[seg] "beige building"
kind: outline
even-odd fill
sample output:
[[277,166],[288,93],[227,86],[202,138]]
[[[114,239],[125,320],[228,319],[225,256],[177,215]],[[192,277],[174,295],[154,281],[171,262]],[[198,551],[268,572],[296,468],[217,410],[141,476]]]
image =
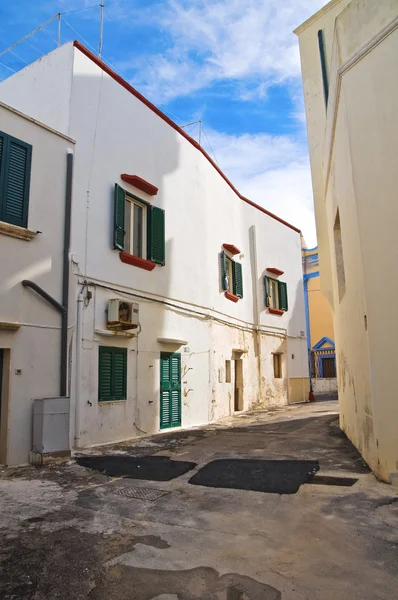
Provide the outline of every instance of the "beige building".
[[294,31],[299,36],[316,217],[322,290],[333,307],[341,415],[341,426],[380,479],[391,482],[398,475],[398,403],[395,376],[397,368],[396,342],[398,338],[398,321],[395,314],[395,301],[398,291],[397,263],[398,259],[397,227],[398,221],[397,181],[398,127],[397,99],[398,95],[398,0],[333,0]]

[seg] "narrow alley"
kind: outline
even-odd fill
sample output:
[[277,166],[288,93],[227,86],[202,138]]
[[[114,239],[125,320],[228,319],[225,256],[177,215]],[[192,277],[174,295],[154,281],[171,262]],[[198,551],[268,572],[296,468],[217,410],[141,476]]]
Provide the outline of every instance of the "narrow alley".
[[0,595],[1,599],[46,600],[114,600],[294,600],[390,600],[396,587],[398,567],[398,502],[395,488],[378,482],[338,426],[337,402],[329,401],[270,411],[257,411],[236,416],[207,427],[172,432],[119,444],[92,448],[65,464],[1,470],[0,484]]

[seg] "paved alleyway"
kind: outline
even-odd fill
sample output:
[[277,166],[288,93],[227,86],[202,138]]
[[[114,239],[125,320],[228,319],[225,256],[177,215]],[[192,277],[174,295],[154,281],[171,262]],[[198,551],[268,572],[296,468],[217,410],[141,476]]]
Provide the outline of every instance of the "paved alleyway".
[[[37,469],[33,467],[2,471],[0,480],[0,599],[58,600],[192,600],[197,599],[220,600],[390,600],[398,595],[398,505],[396,489],[376,481],[352,446],[339,430],[335,402],[323,402],[277,411],[241,415],[206,428],[174,432],[116,445],[90,449],[80,461],[110,472],[120,470],[113,478],[99,471],[73,463]],[[262,486],[281,486],[282,494],[251,491],[260,481]],[[302,476],[301,486],[291,469],[291,460],[307,462],[294,463]],[[244,464],[231,459],[246,459]],[[264,475],[264,464],[270,472]]]

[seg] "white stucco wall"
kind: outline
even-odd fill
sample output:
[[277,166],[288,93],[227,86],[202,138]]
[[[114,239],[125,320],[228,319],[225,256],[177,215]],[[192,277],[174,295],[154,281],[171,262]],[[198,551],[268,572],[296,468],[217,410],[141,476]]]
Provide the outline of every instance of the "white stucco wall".
[[[181,350],[183,371],[182,426],[198,425],[229,414],[233,409],[233,384],[220,383],[220,369],[225,368],[225,360],[233,360],[235,349],[247,350],[242,356],[244,368],[244,409],[286,403],[289,395],[289,379],[296,380],[299,399],[306,400],[306,387],[302,383],[308,376],[303,293],[300,234],[282,223],[241,200],[201,152],[144,104],[70,43],[38,63],[33,64],[25,77],[11,77],[4,91],[12,98],[21,93],[33,78],[37,83],[32,102],[32,113],[53,124],[57,110],[68,119],[67,128],[63,118],[57,123],[76,140],[72,240],[76,280],[90,283],[93,297],[83,311],[82,376],[80,401],[82,422],[80,437],[82,445],[110,441],[159,430],[159,360],[161,351]],[[166,265],[149,272],[120,262],[119,251],[112,249],[113,225],[113,192],[115,183],[166,212]],[[127,397],[125,401],[98,405],[98,345],[122,345],[129,349]],[[105,328],[105,310],[109,298],[127,297],[139,303],[141,332],[131,340],[100,337],[94,330]],[[239,247],[243,271],[244,298],[235,304],[227,299],[221,289],[219,255],[224,242]],[[288,284],[289,311],[281,316],[271,315],[265,307],[263,278],[268,267],[276,267],[285,272],[281,279]],[[120,180],[122,172],[137,175],[159,188],[159,194],[152,198]],[[272,355],[274,351],[283,352],[283,378],[274,380]],[[158,337],[186,339],[188,351],[158,344]],[[54,77],[54,94],[46,96],[45,83]],[[257,324],[261,330],[260,354],[253,330]],[[153,299],[174,305],[166,307]],[[256,251],[252,242],[255,229]],[[72,415],[72,439],[74,435],[74,420]]]
[[[396,226],[398,216],[396,198],[396,165],[398,122],[396,107],[398,80],[395,64],[398,48],[398,0],[385,0],[375,3],[371,0],[343,0],[334,4],[334,9],[317,17],[299,32],[311,152],[322,153],[323,159],[313,164],[314,177],[324,179],[324,195],[315,196],[316,207],[321,216],[318,234],[322,240],[318,249],[331,264],[330,286],[333,292],[341,426],[379,478],[385,481],[398,470],[398,417],[394,376],[396,365],[394,346],[398,330],[391,299],[396,295],[396,265],[397,261]],[[321,93],[320,82],[315,79],[311,66],[315,60],[313,51],[318,28],[325,27],[333,31],[331,62],[329,63],[330,95],[328,108],[323,127],[316,128],[311,125],[321,115],[315,99]],[[338,209],[340,214],[343,260],[337,258],[332,233]],[[338,270],[343,262],[345,272],[345,294],[339,294]]]
[[[73,149],[73,142],[58,135],[0,105],[0,130],[32,145],[31,181],[30,186],[28,229],[39,232],[33,240],[27,241],[0,234],[0,254],[2,258],[0,276],[0,322],[21,323],[19,330],[12,332],[0,328],[0,347],[10,351],[10,382],[8,392],[3,398],[3,405],[9,402],[7,456],[2,458],[10,465],[27,463],[32,441],[32,411],[33,399],[47,396],[59,395],[60,377],[60,314],[30,289],[23,288],[20,282],[24,279],[31,279],[61,303],[63,230],[67,148]],[[71,332],[74,318],[72,314],[69,323]],[[73,287],[70,293],[74,298]],[[20,368],[21,374],[15,373]]]
[[[106,408],[96,405],[98,344],[114,343],[114,339],[103,342],[93,339],[92,331],[85,333],[85,342],[93,351],[84,353],[84,372],[89,374],[82,390],[82,405],[85,416],[83,444],[159,430],[159,352],[177,350],[158,344],[157,337],[187,340],[189,353],[181,347],[183,371],[189,369],[183,379],[182,426],[196,425],[231,414],[233,410],[233,383],[219,382],[226,360],[233,360],[233,348],[248,350],[242,357],[244,368],[244,408],[286,403],[288,399],[288,377],[306,378],[309,374],[306,359],[306,339],[300,336],[305,327],[300,238],[298,233],[242,201],[203,155],[177,132],[79,51],[75,49],[70,132],[77,139],[73,247],[80,260],[80,269],[88,281],[126,289],[138,295],[155,296],[183,307],[184,311],[139,299],[141,331],[137,340],[116,342],[128,346],[131,363],[127,397],[131,419],[126,419],[126,410],[118,402]],[[166,265],[148,272],[121,262],[118,251],[112,249],[113,221],[113,191],[115,183],[166,211]],[[235,304],[226,299],[220,288],[219,254],[223,243],[232,243],[240,249],[243,268],[244,299]],[[277,267],[285,272],[281,279],[288,283],[289,311],[281,316],[270,315],[265,307],[263,278],[267,267]],[[153,199],[120,180],[120,173],[136,174],[159,188],[159,193]],[[263,328],[260,360],[256,355],[252,328],[256,317],[254,296],[260,307],[260,323]],[[107,299],[119,295],[97,287],[95,293],[97,306],[102,306],[94,321],[102,321]],[[283,380],[273,379],[272,351],[283,351]],[[253,251],[251,242],[253,226],[256,231],[258,269],[253,280]],[[89,307],[85,312],[84,321],[93,324]],[[230,321],[231,327],[213,320]],[[189,309],[200,314],[189,316]]]

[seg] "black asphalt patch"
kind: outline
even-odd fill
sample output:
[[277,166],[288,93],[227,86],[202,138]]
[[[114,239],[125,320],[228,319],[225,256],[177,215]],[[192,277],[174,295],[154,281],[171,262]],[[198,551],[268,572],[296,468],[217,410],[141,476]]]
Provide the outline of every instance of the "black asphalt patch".
[[315,475],[311,482],[314,485],[338,486],[341,487],[350,487],[354,485],[358,480],[357,478],[339,477],[333,476],[329,476]]
[[239,459],[223,459],[210,462],[201,469],[190,479],[188,483],[207,487],[236,489],[269,493],[286,494],[293,494],[297,492],[302,484],[311,482],[312,478],[319,469],[319,461],[301,460],[261,460]]
[[152,456],[138,457],[114,455],[106,456],[87,456],[77,457],[76,462],[81,466],[86,467],[98,471],[111,477],[123,477],[142,480],[155,481],[169,481],[186,473],[196,467],[196,463],[181,461],[175,461],[165,456]]

